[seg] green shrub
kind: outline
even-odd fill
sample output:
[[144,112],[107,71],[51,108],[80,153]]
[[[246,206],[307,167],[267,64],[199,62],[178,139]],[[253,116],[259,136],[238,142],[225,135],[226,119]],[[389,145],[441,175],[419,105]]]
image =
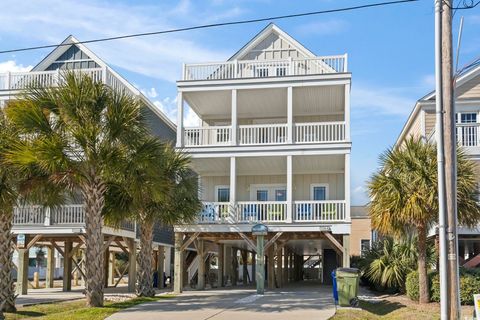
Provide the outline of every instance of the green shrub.
[[[462,305],[473,305],[473,294],[478,293],[478,289],[480,288],[480,273],[478,269],[466,269],[460,271],[460,300]],[[440,281],[438,272],[432,272],[429,274],[430,284],[430,300],[433,302],[440,302]],[[407,287],[407,296],[413,300],[418,300],[418,273],[416,275],[412,275],[417,272],[412,272],[407,277],[406,285]]]
[[405,286],[406,290],[406,294],[411,300],[418,301],[419,299],[419,276],[418,271],[412,271],[407,275],[406,280]]

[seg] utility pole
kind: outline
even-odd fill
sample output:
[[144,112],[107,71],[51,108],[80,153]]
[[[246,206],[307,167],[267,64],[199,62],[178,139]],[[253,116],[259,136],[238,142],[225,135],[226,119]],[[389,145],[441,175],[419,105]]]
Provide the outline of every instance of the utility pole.
[[445,175],[446,193],[447,225],[448,269],[449,304],[448,309],[449,315],[449,319],[460,319],[459,279],[458,262],[457,221],[457,212],[456,149],[456,133],[453,79],[452,28],[452,0],[443,0],[442,15],[442,78],[444,113],[444,132],[445,154]]
[[440,287],[440,309],[441,320],[448,320],[448,306],[449,304],[448,285],[446,227],[446,205],[445,174],[445,167],[444,163],[445,157],[444,145],[443,112],[442,75],[442,0],[435,0],[435,69],[436,97],[436,133],[437,155],[438,194],[439,206],[439,222],[438,226],[439,248],[439,265]]

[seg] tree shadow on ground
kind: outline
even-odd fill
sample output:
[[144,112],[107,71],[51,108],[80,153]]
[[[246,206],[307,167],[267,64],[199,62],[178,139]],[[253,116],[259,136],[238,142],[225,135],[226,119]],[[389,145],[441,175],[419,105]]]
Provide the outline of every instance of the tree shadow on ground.
[[402,308],[406,307],[407,306],[403,304],[398,302],[392,302],[384,300],[380,301],[382,302],[374,303],[364,301],[360,301],[360,308],[369,312],[376,315],[383,316]]
[[11,313],[5,313],[5,315],[9,315],[10,314],[12,315],[25,317],[29,318],[45,316],[47,314],[43,312],[33,311],[20,311],[22,310]]

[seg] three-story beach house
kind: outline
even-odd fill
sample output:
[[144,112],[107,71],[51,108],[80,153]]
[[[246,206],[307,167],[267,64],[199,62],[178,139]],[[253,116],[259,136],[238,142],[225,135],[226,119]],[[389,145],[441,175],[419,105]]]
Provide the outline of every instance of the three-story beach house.
[[[84,280],[85,216],[83,201],[80,196],[60,206],[53,208],[31,205],[23,205],[16,207],[14,212],[13,231],[16,236],[17,283],[16,287],[19,294],[26,294],[28,289],[28,279],[33,276],[33,271],[40,271],[40,278],[46,278],[46,286],[53,289],[55,277],[63,278],[63,290],[70,291],[72,284],[72,275]],[[176,127],[160,110],[135,87],[111,68],[93,52],[70,35],[29,72],[9,72],[0,74],[0,107],[4,106],[10,99],[14,99],[21,92],[29,87],[57,86],[62,77],[62,71],[72,70],[89,74],[94,80],[103,82],[113,88],[135,96],[142,101],[144,114],[152,133],[167,141],[175,142]],[[135,290],[136,258],[138,233],[135,223],[131,221],[126,221],[118,228],[103,225],[105,256],[105,286],[117,286],[127,273],[129,290]],[[173,244],[173,227],[156,225],[154,235],[155,258],[157,270],[163,275],[164,270],[169,276],[171,261],[171,248]],[[46,267],[29,268],[29,252],[36,246],[47,249]],[[128,254],[129,260],[128,266],[118,269],[115,262],[115,256],[120,253]],[[163,281],[159,281],[159,285],[163,286]]]
[[[314,268],[317,277],[329,283],[331,271],[338,266],[349,266],[350,210],[350,98],[351,76],[347,68],[347,55],[329,56],[317,56],[275,25],[270,24],[253,38],[227,61],[221,62],[184,64],[182,80],[177,81],[178,97],[177,148],[184,150],[189,154],[198,177],[203,208],[194,224],[175,225],[175,289],[178,293],[189,281],[196,282],[197,288],[204,288],[208,282],[219,285],[254,282],[258,260],[256,238],[251,232],[254,225],[263,224],[268,230],[263,248],[267,257],[267,275],[269,287],[280,286],[290,280],[302,280],[305,268]],[[190,107],[201,119],[201,125],[194,127],[184,127],[185,109]],[[218,269],[216,282],[206,276],[210,257],[216,258]],[[198,255],[192,258],[192,251],[185,253],[187,248],[195,246]],[[242,279],[238,279],[239,259],[243,265]]]
[[[477,66],[459,76],[456,80],[455,91],[456,127],[457,142],[464,150],[470,159],[476,163],[478,181],[480,184],[480,67]],[[413,109],[396,142],[396,146],[400,146],[405,140],[412,136],[421,138],[428,142],[435,143],[435,92],[433,91],[417,101]],[[480,266],[480,225],[475,228],[469,228],[459,225],[458,232],[459,261],[461,266],[473,268]],[[436,230],[432,228],[431,236],[436,235]]]

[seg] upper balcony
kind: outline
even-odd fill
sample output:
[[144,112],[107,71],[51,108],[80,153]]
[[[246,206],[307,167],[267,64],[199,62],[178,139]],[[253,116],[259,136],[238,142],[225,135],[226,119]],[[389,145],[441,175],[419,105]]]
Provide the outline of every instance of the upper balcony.
[[347,55],[341,55],[296,59],[291,58],[274,60],[238,60],[223,62],[185,64],[183,70],[183,75],[182,80],[187,81],[210,80],[228,80],[235,79],[264,78],[293,76],[316,75],[343,73],[347,73]]
[[[480,154],[480,123],[456,123],[456,130],[457,142],[458,146],[463,147],[467,154],[473,154],[477,155]],[[430,142],[436,142],[436,131],[434,127],[427,136],[427,140]]]

